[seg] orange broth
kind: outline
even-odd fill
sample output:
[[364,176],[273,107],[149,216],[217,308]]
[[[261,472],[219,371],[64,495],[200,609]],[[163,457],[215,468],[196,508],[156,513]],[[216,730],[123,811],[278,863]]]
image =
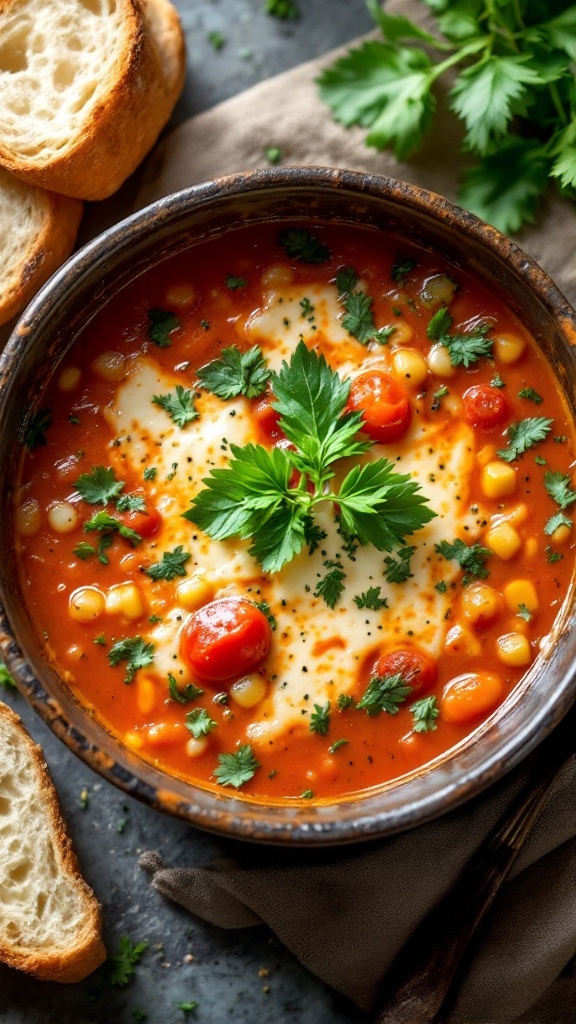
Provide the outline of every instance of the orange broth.
[[[55,374],[41,402],[53,420],[36,446],[23,454],[15,514],[16,539],[22,584],[31,616],[48,656],[88,710],[142,758],[203,787],[220,788],[214,774],[219,756],[250,742],[259,766],[239,794],[277,799],[334,798],[383,784],[430,762],[475,730],[518,683],[544,643],[566,595],[573,568],[573,537],[569,524],[546,534],[546,525],[559,508],[544,486],[547,471],[570,476],[574,459],[574,430],[556,379],[536,345],[503,301],[464,271],[402,240],[374,230],[307,224],[303,226],[331,250],[330,259],[316,265],[289,256],[279,243],[280,225],[241,228],[168,260],[127,286],[90,322]],[[365,611],[366,644],[352,679],[330,678],[318,702],[318,679],[310,673],[298,713],[287,728],[251,740],[250,726],[256,716],[275,714],[269,695],[281,685],[274,665],[279,651],[306,638],[307,622],[298,622],[298,606],[283,611],[273,600],[270,579],[252,558],[250,572],[207,590],[211,600],[231,594],[269,603],[272,615],[288,624],[272,631],[270,653],[255,673],[267,681],[265,703],[245,709],[227,695],[234,677],[217,687],[188,675],[205,693],[187,706],[169,698],[167,674],[152,663],[135,671],[133,681],[124,683],[126,663],[111,665],[108,656],[114,642],[138,635],[146,640],[174,606],[183,576],[153,581],[143,570],[174,545],[166,542],[169,517],[180,517],[202,485],[190,463],[175,461],[174,479],[186,483],[188,502],[162,506],[160,530],[136,545],[113,531],[102,562],[97,554],[98,533],[83,528],[98,511],[115,512],[113,503],[89,505],[74,488],[79,477],[97,466],[112,467],[125,492],[138,494],[153,508],[168,486],[165,471],[152,472],[160,448],[176,436],[168,418],[165,437],[149,437],[135,463],[130,455],[131,433],[116,437],[108,412],[118,400],[118,391],[147,358],[173,383],[193,391],[202,420],[205,399],[195,371],[233,345],[245,352],[256,343],[267,349],[257,324],[263,306],[290,301],[319,285],[333,289],[338,269],[352,266],[359,277],[358,289],[371,297],[375,327],[394,327],[386,341],[362,344],[350,334],[337,346],[326,343],[328,325],[305,306],[296,326],[308,346],[324,353],[335,370],[355,358],[359,372],[366,361],[379,362],[407,390],[413,421],[405,439],[375,446],[378,455],[400,463],[414,432],[429,423],[442,432],[463,417],[462,396],[472,385],[484,384],[506,394],[511,414],[496,427],[468,426],[470,469],[463,489],[447,484],[452,501],[460,503],[458,532],[447,537],[485,546],[491,529],[503,516],[520,542],[511,557],[491,553],[484,562],[489,575],[463,583],[464,570],[431,549],[427,560],[436,591],[427,598],[431,609],[444,593],[448,605],[437,628],[443,637],[435,684],[417,697],[435,696],[438,715],[424,732],[414,731],[413,695],[399,702],[396,712],[371,715],[356,707],[368,685],[389,622],[394,619],[394,597],[406,583],[386,583],[386,557],[398,553],[372,550],[374,570],[365,586],[385,588],[389,606]],[[488,323],[493,353],[447,375],[424,370],[424,380],[408,378],[396,353],[409,350],[420,370],[433,345],[426,332],[433,313],[447,303],[455,333]],[[455,721],[445,709],[449,683],[466,672],[494,674],[499,683],[485,708],[473,703]],[[507,448],[507,428],[531,416],[554,419],[547,436],[508,464],[495,453]],[[331,610],[319,595],[310,606],[334,620],[317,643],[316,655],[334,668],[344,653],[337,602]],[[70,615],[71,595],[88,586],[104,596],[104,605],[92,621],[79,621]],[[491,589],[497,610],[486,621],[465,613],[466,593],[480,583]],[[492,497],[486,493],[483,470],[494,463],[514,469],[513,492]],[[216,725],[191,756],[186,716],[194,708],[205,708]],[[148,313],[155,308],[175,314],[179,325],[167,333],[164,348],[149,337]],[[394,622],[394,646],[422,646],[424,619]],[[132,582],[142,605],[127,615],[110,605],[110,588]],[[502,636],[526,638],[529,655],[524,664],[507,663],[501,656]],[[323,734],[310,729],[315,702],[324,708],[328,692],[330,724]],[[272,447],[279,435],[253,420],[254,441]],[[259,399],[238,398],[244,419],[253,417]],[[249,541],[213,541],[231,554]],[[392,280],[393,267],[408,260],[415,266]],[[74,552],[83,542],[97,549],[90,557],[79,557]],[[344,572],[352,567],[344,547],[337,554]],[[513,596],[536,592],[533,608]],[[191,541],[202,531],[182,519]],[[195,557],[183,567],[187,578],[195,574]],[[515,580],[521,588],[508,599],[506,587]],[[406,546],[419,544],[419,533],[404,538]],[[184,607],[180,616],[183,625],[195,611]],[[524,389],[535,389],[538,397],[518,397]],[[346,306],[340,296],[339,331]],[[438,460],[433,473],[442,475],[444,466]],[[231,288],[229,275],[244,282]],[[305,547],[296,560],[311,558]]]

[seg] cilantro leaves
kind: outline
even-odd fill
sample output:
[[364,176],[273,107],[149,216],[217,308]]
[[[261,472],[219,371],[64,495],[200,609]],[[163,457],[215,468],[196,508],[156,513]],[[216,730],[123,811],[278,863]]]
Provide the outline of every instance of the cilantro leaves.
[[448,349],[452,365],[456,367],[462,365],[467,368],[481,357],[491,355],[493,341],[485,336],[490,328],[488,324],[484,324],[474,330],[463,333],[448,334],[453,324],[453,318],[445,307],[441,307],[432,317],[427,328],[427,336],[430,340],[440,343]]
[[344,582],[346,575],[343,569],[341,562],[337,560],[328,559],[323,562],[324,567],[328,570],[325,576],[320,579],[314,591],[315,596],[323,598],[328,607],[334,608],[344,589]]
[[163,395],[154,395],[151,402],[166,411],[175,424],[182,429],[189,423],[198,418],[199,414],[194,405],[194,395],[192,391],[183,387],[182,385],[177,384],[174,391]]
[[455,560],[467,574],[463,579],[463,583],[468,582],[469,577],[474,577],[484,579],[489,576],[489,571],[485,565],[485,560],[492,554],[491,550],[478,544],[469,545],[457,538],[452,544],[446,541],[442,541],[435,545],[435,550],[447,560]]
[[368,295],[359,291],[353,291],[346,294],[343,301],[345,312],[342,321],[342,325],[352,336],[365,345],[374,340],[385,345],[389,336],[394,330],[394,326],[376,329],[374,318],[372,311],[373,299]]
[[554,7],[532,0],[519,4],[481,0],[426,0],[437,22],[437,33],[428,33],[404,16],[389,16],[375,0],[369,0],[369,8],[384,40],[371,40],[353,48],[322,72],[318,80],[320,93],[336,120],[347,126],[358,125],[368,130],[366,145],[392,148],[399,159],[404,159],[420,146],[431,127],[436,106],[435,83],[447,73],[457,71],[449,97],[452,112],[462,121],[465,132],[462,149],[475,155],[478,161],[464,173],[459,201],[507,234],[534,220],[540,200],[550,180],[555,180],[569,197],[576,184],[576,95],[573,90],[573,63],[576,53],[576,20],[571,6],[557,14]]
[[405,683],[401,674],[393,674],[395,675],[382,677],[378,676],[372,677],[363,696],[355,707],[365,710],[370,717],[376,716],[383,711],[392,715],[397,714],[399,707],[410,693],[413,688]]
[[[345,537],[356,536],[360,544],[372,544],[380,550],[392,551],[404,542],[404,537],[417,531],[434,516],[412,478],[397,473],[389,460],[381,459],[352,467],[335,493],[330,487],[335,475],[333,464],[341,459],[362,455],[372,447],[371,443],[357,437],[361,416],[355,412],[344,412],[351,386],[327,365],[323,356],[309,350],[302,341],[272,380],[280,426],[296,451],[249,444],[244,447],[230,446],[232,457],[226,469],[214,469],[184,516],[217,540],[233,536],[253,540],[249,550],[267,572],[276,572],[301,551],[312,531],[315,507],[322,502],[338,502],[341,529]],[[302,475],[296,486],[289,486],[294,469]]]
[[152,579],[157,580],[163,579],[169,581],[179,577],[183,577],[187,575],[185,565],[191,557],[190,553],[185,551],[182,545],[178,545],[173,551],[167,551],[163,553],[161,561],[150,566],[142,571]]
[[145,667],[154,661],[154,645],[150,642],[145,641],[143,637],[139,635],[134,637],[128,637],[115,642],[108,652],[108,659],[112,667],[116,667],[123,661],[127,662],[124,683],[131,684],[138,669]]
[[255,756],[252,747],[248,744],[241,744],[234,753],[222,753],[217,756],[219,764],[213,774],[221,785],[239,788],[251,779],[260,765]]
[[113,468],[100,466],[96,466],[88,473],[81,474],[75,483],[76,488],[84,500],[90,504],[105,504],[116,499],[125,486],[123,481],[117,481]]
[[332,254],[329,248],[317,238],[304,229],[289,229],[280,234],[279,240],[287,255],[294,258],[303,263],[321,264],[331,259]]
[[134,943],[126,936],[121,936],[117,951],[109,956],[109,961],[111,965],[110,983],[116,987],[125,987],[135,972],[135,968],[149,944],[146,940],[140,943]]
[[497,450],[497,455],[504,461],[509,463],[515,460],[540,441],[544,440],[550,431],[553,423],[553,419],[541,417],[531,417],[509,425],[506,431],[508,442],[508,448]]
[[229,399],[242,394],[249,398],[258,397],[266,388],[270,374],[260,348],[255,346],[245,352],[241,352],[234,345],[223,350],[221,356],[197,370],[197,376],[204,387],[222,399]]
[[180,321],[176,315],[170,312],[158,308],[154,308],[148,311],[148,338],[160,348],[170,347],[171,343],[170,334],[181,327]]

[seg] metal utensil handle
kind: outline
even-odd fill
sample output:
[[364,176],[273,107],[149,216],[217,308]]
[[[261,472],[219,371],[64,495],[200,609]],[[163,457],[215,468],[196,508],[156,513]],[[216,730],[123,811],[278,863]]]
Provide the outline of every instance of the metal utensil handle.
[[449,992],[454,983],[471,943],[551,792],[554,779],[573,749],[575,717],[569,714],[572,724],[571,731],[566,720],[543,745],[537,762],[538,776],[520,796],[504,820],[497,825],[466,866],[450,893],[433,909],[411,938],[387,976],[391,980],[378,1001],[378,1010],[373,1024],[435,1024],[439,1021]]

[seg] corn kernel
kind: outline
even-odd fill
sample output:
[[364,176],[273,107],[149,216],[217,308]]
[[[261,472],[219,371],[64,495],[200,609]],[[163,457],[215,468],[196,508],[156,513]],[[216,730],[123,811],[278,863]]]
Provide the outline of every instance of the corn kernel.
[[144,613],[144,605],[141,593],[137,586],[130,582],[116,585],[110,588],[106,596],[106,611],[112,615],[122,615],[131,620],[136,620],[142,617]]
[[184,308],[193,304],[196,298],[196,291],[193,286],[187,283],[171,284],[166,294],[166,302],[170,305]]
[[481,474],[481,484],[484,494],[489,498],[497,499],[512,495],[516,489],[517,482],[515,469],[511,465],[498,461],[488,462],[484,467]]
[[143,737],[135,731],[130,730],[125,733],[124,737],[124,741],[128,747],[134,750],[139,750],[143,747],[144,743]]
[[482,650],[481,641],[469,629],[465,629],[459,625],[451,627],[446,636],[445,643],[445,648],[449,650],[453,653],[472,656],[479,656]]
[[550,543],[555,547],[563,546],[569,539],[571,535],[571,527],[567,524],[561,524],[554,530],[550,536]]
[[154,680],[149,676],[141,673],[137,676],[136,685],[136,702],[138,709],[142,715],[149,715],[153,710],[157,701],[157,689]]
[[47,510],[47,516],[50,527],[57,533],[66,534],[75,530],[79,524],[79,517],[75,507],[69,502],[60,501],[52,503]]
[[497,654],[499,659],[505,664],[511,667],[523,667],[531,663],[532,657],[530,643],[527,637],[518,632],[512,632],[501,636],[497,639]]
[[205,735],[198,738],[190,737],[186,744],[186,753],[192,758],[200,757],[206,750],[208,746],[208,739]]
[[514,557],[520,549],[522,545],[521,537],[513,526],[506,522],[502,522],[492,527],[487,533],[485,537],[486,544],[502,561],[507,561]]
[[394,371],[398,377],[410,386],[416,388],[420,387],[427,377],[429,372],[427,363],[421,353],[413,349],[405,348],[407,349],[396,349],[392,355],[392,363]]
[[98,376],[105,380],[113,382],[121,380],[125,376],[126,370],[126,361],[124,356],[120,353],[112,351],[108,351],[103,353],[94,360],[91,365],[92,371]]
[[536,589],[532,581],[520,578],[511,581],[504,586],[504,596],[509,608],[513,613],[517,613],[520,605],[524,605],[531,613],[535,613],[539,607],[539,601]]
[[391,325],[394,329],[391,339],[395,345],[402,345],[407,344],[412,340],[414,333],[413,328],[405,321],[401,319],[395,319]]
[[478,452],[476,457],[477,461],[480,466],[485,466],[496,458],[496,446],[492,444],[486,444]]
[[511,333],[503,333],[494,338],[493,343],[493,354],[498,361],[506,365],[512,364],[519,360],[525,350],[526,344],[526,340],[519,335]]
[[70,595],[68,612],[71,618],[76,621],[83,623],[91,622],[99,618],[103,613],[105,609],[105,598],[102,592],[95,587],[85,586],[77,589]]
[[231,697],[235,703],[244,708],[250,708],[256,705],[265,697],[267,690],[266,680],[260,674],[252,674],[232,684],[229,691]]
[[196,573],[179,582],[176,589],[177,603],[187,611],[195,611],[213,599],[214,593],[214,585],[200,573]]
[[79,385],[81,378],[81,372],[79,368],[73,367],[66,367],[61,372],[58,378],[58,387],[60,391],[66,393],[74,391]]
[[15,512],[15,521],[16,531],[23,536],[31,536],[39,530],[41,523],[41,511],[38,502],[34,499],[29,499],[22,504]]
[[464,591],[462,597],[462,605],[464,614],[467,620],[477,626],[482,626],[490,622],[499,615],[501,608],[501,596],[495,589],[483,583],[476,583],[468,586]]
[[427,359],[429,369],[436,377],[448,379],[456,375],[456,370],[452,363],[450,355],[447,347],[438,343],[432,346],[428,354]]

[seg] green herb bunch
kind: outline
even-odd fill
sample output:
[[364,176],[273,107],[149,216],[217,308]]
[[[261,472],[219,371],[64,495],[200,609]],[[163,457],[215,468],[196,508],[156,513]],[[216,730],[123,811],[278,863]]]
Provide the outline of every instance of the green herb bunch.
[[450,108],[465,125],[463,149],[479,158],[464,174],[458,196],[460,203],[503,231],[512,232],[535,220],[539,202],[552,178],[563,194],[575,199],[576,175],[576,88],[573,63],[576,59],[576,6],[559,0],[422,0],[436,17],[439,35],[431,35],[405,17],[386,14],[376,0],[367,0],[370,11],[385,40],[367,41],[325,69],[318,81],[321,95],[331,108],[335,119],[347,126],[358,125],[368,129],[366,143],[379,149],[391,147],[399,159],[405,159],[420,146],[433,121],[436,106],[435,83],[452,68],[457,74],[449,94]]

